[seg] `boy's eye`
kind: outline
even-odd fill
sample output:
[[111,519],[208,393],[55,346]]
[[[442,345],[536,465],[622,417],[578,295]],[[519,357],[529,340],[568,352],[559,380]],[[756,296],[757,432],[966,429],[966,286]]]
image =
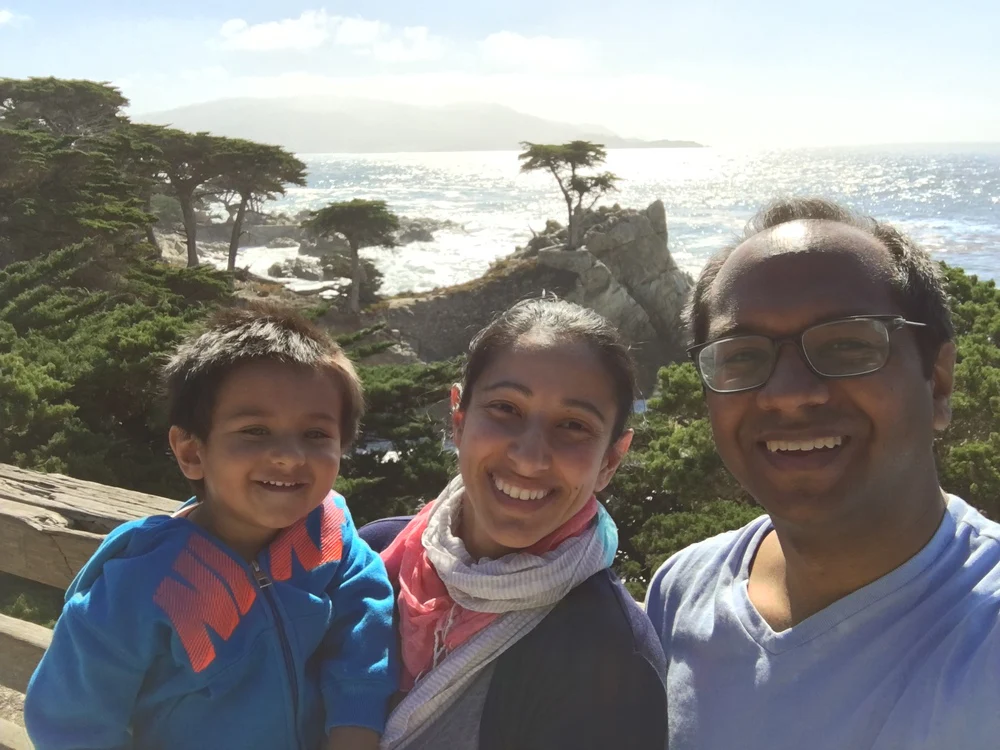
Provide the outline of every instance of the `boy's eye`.
[[306,437],[312,439],[330,439],[331,436],[326,432],[319,429],[309,430],[306,433]]
[[260,426],[252,426],[241,429],[241,433],[254,436],[263,436],[268,434],[268,429]]

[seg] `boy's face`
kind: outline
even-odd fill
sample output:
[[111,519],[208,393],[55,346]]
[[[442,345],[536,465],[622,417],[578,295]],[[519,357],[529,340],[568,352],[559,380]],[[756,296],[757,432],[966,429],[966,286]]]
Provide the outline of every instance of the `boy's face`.
[[276,531],[290,526],[320,505],[337,478],[341,455],[340,422],[342,399],[338,382],[328,374],[266,360],[239,367],[226,378],[218,391],[207,440],[201,441],[172,426],[171,444],[183,472],[189,480],[203,480],[205,488],[204,514],[199,514],[209,528],[233,546],[268,540]]

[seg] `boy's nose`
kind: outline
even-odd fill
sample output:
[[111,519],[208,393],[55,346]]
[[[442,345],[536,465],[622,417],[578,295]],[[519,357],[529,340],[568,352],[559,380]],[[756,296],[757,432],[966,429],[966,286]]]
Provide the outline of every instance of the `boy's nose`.
[[271,447],[270,454],[273,461],[281,465],[297,465],[304,461],[305,452],[299,441],[295,438],[279,438],[274,440]]

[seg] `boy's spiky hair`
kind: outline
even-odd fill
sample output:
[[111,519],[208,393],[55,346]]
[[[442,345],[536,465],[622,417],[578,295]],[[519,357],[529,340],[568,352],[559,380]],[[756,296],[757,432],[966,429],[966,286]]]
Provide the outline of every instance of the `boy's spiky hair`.
[[170,424],[206,441],[212,424],[212,414],[218,392],[226,377],[239,366],[258,361],[278,362],[328,373],[338,381],[342,392],[342,411],[340,415],[340,438],[342,447],[346,448],[356,439],[364,409],[362,386],[353,364],[337,343],[324,331],[298,314],[278,306],[261,303],[252,303],[246,307],[222,309],[210,318],[205,329],[182,343],[164,367],[164,379]]

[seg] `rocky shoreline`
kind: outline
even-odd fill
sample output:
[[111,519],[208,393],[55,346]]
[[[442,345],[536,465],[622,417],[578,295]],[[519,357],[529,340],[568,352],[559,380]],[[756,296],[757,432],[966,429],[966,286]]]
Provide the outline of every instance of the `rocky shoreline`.
[[[344,239],[318,240],[304,236],[300,228],[289,223],[251,227],[249,237],[260,242],[259,228],[269,229],[268,247],[289,249],[293,256],[269,266],[267,277],[242,272],[241,297],[270,297],[295,306],[314,304],[317,296],[332,302],[324,321],[340,333],[382,323],[395,345],[389,362],[437,361],[463,355],[471,336],[498,312],[523,299],[550,293],[598,311],[616,325],[630,344],[639,364],[641,385],[646,392],[651,391],[659,367],[684,358],[681,313],[693,280],[677,267],[669,251],[666,211],[661,200],[640,211],[614,206],[586,212],[581,219],[583,242],[579,249],[567,250],[565,228],[555,221],[476,280],[430,292],[381,299],[376,295],[380,273],[371,261],[363,261],[370,288],[362,287],[364,309],[359,319],[345,314],[339,304],[349,282],[349,250]],[[456,224],[425,219],[403,219],[398,242],[432,242],[435,230],[457,228]],[[182,264],[187,260],[183,235],[158,236],[165,261]],[[204,256],[221,257],[228,252],[228,243],[214,240],[221,230],[199,230],[199,249]]]

